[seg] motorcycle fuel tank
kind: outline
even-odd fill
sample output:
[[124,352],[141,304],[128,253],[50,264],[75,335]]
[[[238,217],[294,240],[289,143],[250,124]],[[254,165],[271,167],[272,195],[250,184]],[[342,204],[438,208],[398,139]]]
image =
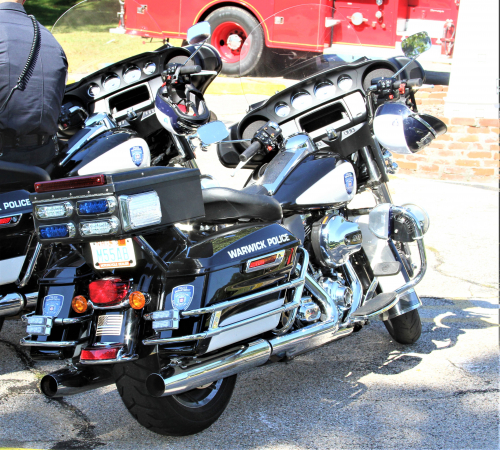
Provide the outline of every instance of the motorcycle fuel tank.
[[59,166],[54,177],[79,176],[92,174],[104,171],[109,174],[150,167],[151,159],[149,147],[145,140],[139,137],[135,132],[124,129],[115,129],[98,135],[92,139],[75,152],[71,154],[72,144],[77,145],[78,136],[76,135],[68,142],[69,149]]
[[347,204],[356,194],[357,187],[354,169],[350,162],[340,159],[338,154],[321,150],[313,153],[304,158],[286,178],[274,196],[281,204],[284,211],[299,211],[330,207],[337,207]]

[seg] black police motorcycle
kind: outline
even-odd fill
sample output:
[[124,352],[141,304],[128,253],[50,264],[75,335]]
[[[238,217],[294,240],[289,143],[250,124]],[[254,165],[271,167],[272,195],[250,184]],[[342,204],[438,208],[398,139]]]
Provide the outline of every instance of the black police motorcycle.
[[[218,155],[224,165],[255,166],[245,188],[239,191],[225,188],[202,189],[198,168],[158,167],[111,174],[95,173],[75,179],[38,182],[30,198],[34,211],[36,233],[42,244],[64,249],[41,279],[37,311],[26,317],[28,336],[20,341],[37,357],[69,359],[69,366],[42,378],[41,389],[48,397],[60,397],[115,383],[124,403],[136,420],[152,431],[170,436],[197,433],[216,421],[228,404],[239,372],[268,363],[285,361],[360,330],[372,318],[381,317],[395,341],[410,344],[420,337],[421,325],[417,310],[421,303],[414,289],[427,271],[423,237],[429,226],[429,216],[416,205],[393,206],[385,182],[388,176],[379,141],[387,150],[413,153],[423,148],[447,128],[435,118],[417,113],[412,101],[412,86],[422,82],[402,79],[394,69],[391,77],[373,77],[366,89],[359,84],[330,89],[341,76],[363,79],[358,74],[374,68],[369,61],[327,67],[289,86],[261,104],[255,105],[236,128],[248,132],[248,122],[254,125],[250,140],[240,149],[245,134],[219,144]],[[187,101],[172,102],[172,85],[179,81],[180,65],[167,71],[154,103],[158,121],[176,136],[188,136],[188,142],[198,139],[204,147],[227,138],[228,131],[217,121],[200,126],[190,119],[207,107],[188,94]],[[373,208],[353,209],[347,207],[357,193],[371,189],[379,203]],[[429,44],[429,37],[422,33],[406,40],[408,56],[415,59]],[[411,241],[417,244],[420,263],[415,269],[403,249]],[[329,88],[315,99],[303,99],[321,87]],[[202,29],[199,52],[206,46],[207,30]]]
[[[166,44],[156,50],[139,54],[134,47],[127,58],[112,64],[108,62],[106,67],[86,75],[66,88],[59,124],[58,140],[60,149],[54,160],[46,170],[21,164],[0,162],[0,300],[0,330],[5,317],[14,317],[25,311],[33,310],[37,302],[39,277],[56,257],[53,246],[43,248],[33,228],[32,206],[29,200],[35,182],[70,177],[80,177],[104,170],[108,173],[138,170],[153,166],[181,165],[196,168],[194,148],[184,137],[173,134],[159,123],[154,110],[154,95],[168,75],[161,78],[162,67],[178,68],[183,88],[189,86],[188,94],[200,96],[221,70],[222,64],[218,53],[210,46],[205,46],[194,56],[195,46],[179,48]],[[85,29],[99,27],[103,23],[113,23],[120,6],[117,2],[101,1],[89,1],[81,3],[59,19],[51,32],[64,44],[68,31],[81,29],[83,23]],[[69,63],[73,73],[88,71],[94,65],[87,60],[85,66],[68,52]],[[213,117],[195,118],[201,124],[209,122]],[[192,34],[192,44],[196,43],[197,36]],[[180,89],[178,95],[186,97]],[[195,71],[197,77],[189,78]],[[180,66],[189,58],[187,65]]]

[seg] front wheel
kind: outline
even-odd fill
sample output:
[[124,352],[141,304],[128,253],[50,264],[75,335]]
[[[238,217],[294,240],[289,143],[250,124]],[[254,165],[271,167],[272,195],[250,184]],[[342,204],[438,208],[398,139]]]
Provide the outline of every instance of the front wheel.
[[384,323],[389,333],[395,341],[401,344],[413,344],[420,338],[422,329],[421,321],[418,310],[416,309],[391,319],[384,321]]
[[206,19],[210,24],[212,29],[211,44],[219,51],[223,64],[222,73],[231,76],[243,76],[248,74],[257,67],[262,57],[264,48],[264,33],[257,20],[248,12],[240,8],[229,6],[220,8],[212,12]]
[[154,355],[147,358],[128,363],[116,365],[113,372],[118,391],[125,405],[131,414],[141,425],[158,434],[174,436],[183,436],[198,433],[212,425],[222,414],[230,400],[236,381],[236,375],[218,381],[182,394],[156,398],[151,396],[146,389],[146,379],[152,373],[158,371],[158,360]]

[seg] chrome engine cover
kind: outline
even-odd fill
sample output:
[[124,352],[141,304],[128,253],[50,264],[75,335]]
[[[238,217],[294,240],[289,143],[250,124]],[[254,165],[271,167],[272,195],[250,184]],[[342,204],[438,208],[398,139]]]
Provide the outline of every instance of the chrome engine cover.
[[358,224],[348,221],[343,216],[330,214],[313,224],[311,238],[314,255],[320,264],[327,267],[334,268],[341,266],[347,262],[350,255],[360,250],[362,245],[362,234]]
[[321,277],[318,281],[318,283],[325,291],[329,296],[337,305],[341,309],[349,308],[352,304],[353,298],[353,293],[351,289],[343,283],[328,277]]

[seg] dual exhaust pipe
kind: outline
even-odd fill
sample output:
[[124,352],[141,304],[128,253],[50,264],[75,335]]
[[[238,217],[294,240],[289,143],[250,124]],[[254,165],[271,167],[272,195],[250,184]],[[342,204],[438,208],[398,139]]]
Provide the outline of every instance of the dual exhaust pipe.
[[[322,312],[321,321],[282,336],[278,336],[269,340],[259,339],[248,344],[236,346],[216,354],[199,357],[181,365],[169,366],[158,373],[151,374],[146,380],[146,388],[151,396],[158,397],[180,394],[267,363],[292,358],[349,335],[353,332],[353,328],[338,329],[338,312],[336,307],[323,289],[310,277],[306,275],[305,286],[314,294]],[[68,368],[45,376],[41,382],[41,391],[49,397],[60,397],[79,393],[113,383],[112,373],[101,366],[93,366],[82,369]]]
[[[151,396],[158,397],[179,394],[236,374],[264,364],[269,361],[291,358],[330,342],[347,336],[353,332],[352,327],[338,331],[336,326],[333,322],[327,323],[321,322],[299,330],[288,335],[269,340],[260,339],[245,345],[232,348],[216,355],[198,358],[182,366],[169,367],[163,371],[149,375],[146,381],[146,387]],[[58,398],[78,394],[114,383],[111,371],[102,366],[94,366],[81,369],[72,367],[63,369],[44,376],[41,381],[41,390],[47,397]]]

